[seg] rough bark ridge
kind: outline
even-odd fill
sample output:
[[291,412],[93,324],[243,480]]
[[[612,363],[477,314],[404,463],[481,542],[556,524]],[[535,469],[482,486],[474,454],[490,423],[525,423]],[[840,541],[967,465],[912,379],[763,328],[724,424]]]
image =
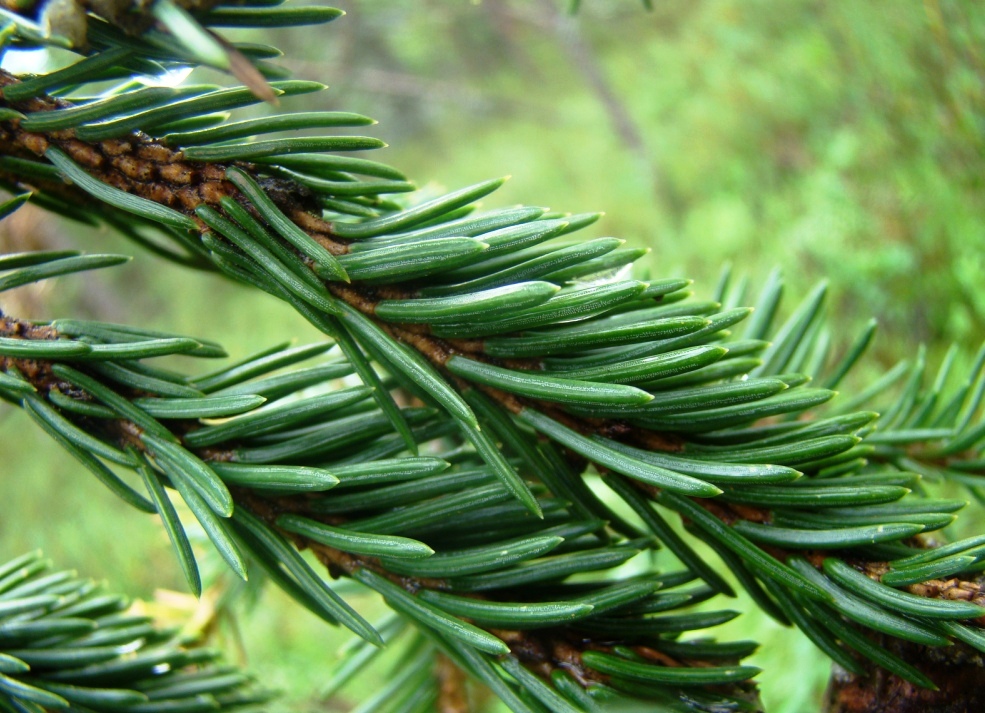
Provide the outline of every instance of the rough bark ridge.
[[939,689],[935,691],[920,688],[881,669],[875,669],[868,677],[860,677],[835,666],[826,695],[826,713],[974,713],[985,709],[985,656],[969,647],[959,644],[949,649],[935,649],[916,645],[887,637],[881,637],[878,643],[915,666],[937,683]]

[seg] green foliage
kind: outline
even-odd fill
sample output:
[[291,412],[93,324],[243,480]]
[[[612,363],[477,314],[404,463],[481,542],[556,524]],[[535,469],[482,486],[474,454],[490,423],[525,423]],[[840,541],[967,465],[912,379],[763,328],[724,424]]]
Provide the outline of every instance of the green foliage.
[[[103,223],[176,264],[216,273],[282,301],[314,327],[324,340],[310,347],[279,346],[200,375],[147,361],[163,357],[222,358],[226,352],[214,341],[95,321],[26,322],[0,314],[0,397],[20,407],[101,482],[140,512],[158,513],[192,593],[202,594],[202,577],[192,537],[170,499],[180,499],[232,573],[244,580],[258,572],[319,618],[359,636],[347,673],[369,663],[373,649],[405,631],[392,682],[363,704],[364,709],[423,710],[445,694],[452,668],[485,685],[513,711],[591,710],[633,697],[675,710],[755,710],[754,667],[739,665],[755,646],[682,639],[682,634],[728,623],[738,612],[689,608],[734,589],[695,547],[703,540],[758,606],[782,624],[795,624],[837,663],[861,675],[875,664],[920,687],[936,686],[923,670],[867,637],[869,631],[930,647],[982,643],[974,623],[985,609],[896,588],[956,576],[971,600],[985,557],[977,540],[942,548],[926,535],[951,525],[965,501],[925,496],[921,479],[946,481],[981,497],[985,349],[956,387],[952,352],[929,385],[923,352],[848,400],[834,394],[872,339],[870,324],[842,357],[823,315],[828,285],[820,284],[780,322],[782,280],[772,273],[747,309],[747,286],[723,275],[713,300],[696,301],[683,278],[634,280],[625,267],[643,254],[607,237],[573,243],[559,239],[596,221],[597,214],[569,216],[526,207],[480,211],[476,202],[503,187],[499,178],[435,197],[407,196],[402,174],[379,163],[327,154],[379,148],[379,139],[342,135],[249,139],[256,134],[367,124],[361,115],[282,111],[273,118],[230,122],[228,112],[269,99],[321,91],[323,85],[301,80],[262,81],[281,74],[249,47],[222,40],[211,27],[272,27],[330,21],[340,13],[314,8],[182,8],[166,2],[153,11],[170,32],[193,29],[179,41],[155,28],[131,37],[110,20],[88,16],[88,56],[63,69],[22,81],[6,73],[2,182],[40,204],[82,222]],[[0,291],[125,261],[128,257],[51,251],[0,257]],[[230,69],[246,87],[195,86],[152,93],[131,77],[200,65]],[[348,595],[352,588],[379,594],[403,623],[374,627]],[[30,21],[7,14],[12,50],[56,44]],[[659,572],[646,558],[665,545],[686,569]],[[344,386],[333,380],[354,372],[364,385]],[[683,534],[664,519],[673,512],[687,525]],[[7,214],[25,202],[22,195],[0,209]]]
[[[957,340],[967,351],[978,348],[985,314],[975,281],[982,271],[981,139],[982,43],[985,21],[972,3],[950,2],[898,6],[891,0],[864,3],[755,0],[664,1],[645,14],[635,2],[583,2],[576,19],[558,17],[547,4],[513,0],[455,9],[440,1],[397,1],[353,22],[354,42],[299,52],[316,67],[370,67],[332,80],[346,105],[380,118],[394,161],[449,185],[469,179],[480,156],[489,174],[514,173],[505,202],[535,198],[547,205],[604,208],[601,231],[653,249],[645,263],[658,274],[681,273],[710,288],[722,263],[732,261],[739,273],[760,281],[778,263],[801,284],[828,278],[841,320],[861,322],[876,314],[894,341],[878,340],[874,348],[884,363],[924,342],[945,347]],[[589,59],[576,60],[574,46],[582,46]],[[358,15],[359,2],[342,5]],[[411,81],[416,92],[400,91]]]
[[216,664],[219,652],[198,646],[176,629],[157,629],[150,618],[130,611],[127,597],[103,593],[93,581],[78,578],[72,571],[50,572],[51,563],[35,551],[0,565],[0,708],[11,713],[40,713],[47,710],[126,711],[149,713],[168,711],[230,710],[265,703],[273,693],[253,687],[251,677],[233,667]]

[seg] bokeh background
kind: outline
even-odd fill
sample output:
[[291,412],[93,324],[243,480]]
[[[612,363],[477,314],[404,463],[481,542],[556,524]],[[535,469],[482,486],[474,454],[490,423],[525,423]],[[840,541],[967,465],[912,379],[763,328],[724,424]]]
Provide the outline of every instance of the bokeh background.
[[[652,250],[641,262],[655,277],[690,276],[698,295],[709,296],[725,264],[755,287],[777,265],[785,272],[789,307],[819,279],[828,279],[835,338],[846,342],[871,315],[880,319],[880,337],[865,366],[871,378],[926,343],[933,364],[956,342],[966,363],[985,333],[985,6],[970,0],[654,0],[650,12],[637,0],[585,0],[573,17],[565,0],[390,0],[337,2],[348,15],[325,28],[239,35],[286,49],[282,64],[301,76],[331,84],[329,92],[290,100],[288,108],[357,110],[381,120],[371,131],[391,145],[376,156],[404,170],[428,195],[502,174],[514,176],[486,205],[536,204],[573,212],[606,211],[591,235],[614,235]],[[184,586],[158,523],[115,500],[15,410],[0,405],[3,487],[0,503],[0,559],[40,546],[56,561],[147,600],[156,613],[180,621],[194,615],[196,625],[288,696],[277,710],[341,711],[378,680],[377,669],[327,703],[316,696],[343,638],[274,592],[238,592],[220,576],[202,605],[179,594]],[[13,295],[3,304],[10,313],[39,318],[71,316],[123,321],[217,338],[237,357],[285,339],[318,339],[294,312],[212,275],[187,274],[143,252],[132,264],[96,276],[71,278]],[[749,614],[715,632],[725,638],[754,638],[764,645],[752,661],[766,669],[760,680],[768,711],[816,711],[830,666],[800,634],[783,630],[749,607]],[[107,232],[93,232],[28,210],[0,225],[2,251],[81,244],[90,251],[133,250]]]

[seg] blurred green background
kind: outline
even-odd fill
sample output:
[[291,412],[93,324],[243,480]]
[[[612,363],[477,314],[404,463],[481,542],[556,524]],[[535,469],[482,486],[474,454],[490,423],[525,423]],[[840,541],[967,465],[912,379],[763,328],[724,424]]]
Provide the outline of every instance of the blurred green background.
[[[650,13],[636,0],[586,0],[573,18],[557,0],[486,0],[464,3],[435,0],[353,1],[336,3],[349,14],[326,28],[240,35],[287,50],[283,63],[299,76],[331,84],[329,92],[290,100],[287,109],[343,109],[367,113],[382,122],[370,131],[392,145],[375,156],[406,171],[428,194],[508,173],[514,178],[485,205],[531,203],[569,211],[606,211],[592,235],[614,235],[653,250],[642,262],[655,275],[693,277],[697,294],[708,296],[726,262],[756,286],[775,265],[783,268],[792,300],[821,278],[829,279],[836,336],[846,341],[871,315],[880,318],[881,336],[867,366],[873,374],[926,343],[936,359],[954,341],[970,353],[985,335],[985,156],[985,7],[975,2],[872,0],[656,0]],[[0,442],[5,443],[3,505],[0,509],[0,559],[40,546],[56,561],[148,599],[156,589],[183,589],[166,539],[155,520],[126,509],[14,410],[0,406]],[[91,278],[69,278],[18,295],[4,309],[28,317],[78,316],[130,322],[218,338],[235,357],[286,338],[318,339],[292,311],[214,276],[187,274],[141,253],[133,264]],[[341,638],[273,591],[264,593],[259,605],[219,624],[218,639],[266,681],[289,691],[282,710],[346,710],[345,702],[315,699]],[[768,711],[815,711],[830,667],[805,639],[753,612],[719,630],[724,638],[755,638],[765,645],[752,661],[766,669],[760,680]],[[132,249],[106,232],[94,234],[36,214],[16,215],[0,229],[2,251],[74,244],[98,251]],[[159,610],[181,616],[193,611],[194,603],[171,597]]]

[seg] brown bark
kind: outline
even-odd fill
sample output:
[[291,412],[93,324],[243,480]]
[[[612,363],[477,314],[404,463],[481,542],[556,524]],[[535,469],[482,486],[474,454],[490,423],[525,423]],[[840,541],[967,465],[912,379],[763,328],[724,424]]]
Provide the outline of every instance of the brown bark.
[[934,681],[939,690],[921,688],[877,667],[867,676],[857,676],[835,665],[825,698],[825,713],[978,713],[985,710],[985,655],[962,644],[946,648],[931,648],[882,636],[880,644],[918,669]]

